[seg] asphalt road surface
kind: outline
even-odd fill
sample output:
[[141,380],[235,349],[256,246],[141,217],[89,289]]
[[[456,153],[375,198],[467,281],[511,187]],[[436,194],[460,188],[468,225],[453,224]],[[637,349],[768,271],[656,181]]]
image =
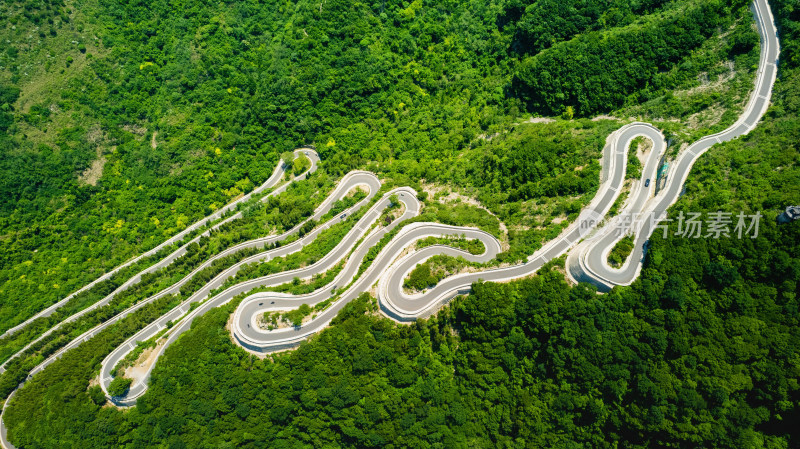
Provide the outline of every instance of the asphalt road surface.
[[[748,133],[755,127],[768,108],[777,70],[779,43],[771,12],[766,0],[756,0],[752,7],[761,39],[761,55],[757,78],[749,101],[737,122],[722,132],[702,138],[693,144],[673,163],[664,188],[654,197],[652,190],[654,181],[649,189],[640,190],[634,201],[630,202],[617,219],[610,222],[571,252],[567,264],[568,272],[574,280],[593,283],[603,292],[617,285],[629,285],[638,275],[641,269],[646,249],[645,243],[657,228],[660,219],[666,217],[666,211],[679,197],[686,179],[695,161],[715,144],[729,141]],[[608,264],[608,255],[618,241],[629,233],[635,235],[633,251],[621,268],[615,269]],[[660,148],[665,148],[663,136],[643,133]],[[642,179],[655,180],[655,166],[646,167]]]
[[[490,261],[501,248],[495,237],[473,228],[451,227],[433,223],[417,223],[404,227],[381,250],[362,275],[357,276],[358,268],[369,250],[397,226],[419,214],[419,204],[412,189],[403,187],[392,190],[378,199],[331,252],[315,263],[304,268],[235,284],[209,298],[212,292],[234,276],[245,261],[236,264],[213,279],[181,304],[140,331],[115,350],[104,360],[101,372],[101,384],[106,393],[114,366],[140,342],[158,334],[170,321],[174,324],[165,332],[166,342],[158,351],[158,356],[186,330],[197,316],[259,286],[279,285],[296,277],[305,278],[324,273],[344,260],[344,266],[331,283],[308,295],[297,296],[275,293],[256,293],[245,298],[236,310],[231,331],[235,340],[245,349],[254,352],[268,352],[294,347],[309,336],[322,330],[347,303],[376,284],[380,308],[388,316],[401,321],[408,321],[434,313],[440,305],[457,295],[469,292],[473,283],[480,281],[503,282],[531,275],[547,262],[564,254],[577,245],[568,262],[569,274],[576,279],[590,281],[603,288],[631,282],[640,270],[644,244],[657,223],[633,223],[630,227],[636,234],[636,248],[621,270],[611,270],[604,261],[608,250],[620,238],[608,235],[615,221],[599,226],[619,194],[624,181],[630,140],[642,135],[653,141],[654,147],[643,169],[643,178],[654,180],[659,158],[665,147],[663,136],[656,128],[644,123],[634,123],[623,127],[610,136],[604,149],[601,185],[595,197],[574,223],[533,255],[524,264],[452,276],[421,294],[407,295],[402,290],[402,280],[413,267],[436,254],[459,255],[478,262]],[[663,213],[677,198],[693,164],[700,155],[715,144],[733,139],[752,130],[768,107],[776,74],[779,50],[774,22],[766,0],[754,0],[753,8],[761,37],[761,57],[756,85],[747,107],[737,122],[726,131],[701,139],[684,152],[672,166],[665,188],[654,196],[654,182],[646,189],[641,181],[635,188],[621,216],[643,212]],[[355,171],[342,179],[336,189],[316,211],[314,217],[321,218],[336,200],[358,184],[369,189],[370,195],[341,215],[327,221],[299,240],[246,259],[250,262],[285,256],[309,244],[325,229],[343,220],[371,201],[381,187],[375,175]],[[301,304],[318,304],[327,299],[333,300],[330,305],[302,326],[272,330],[258,329],[256,318],[265,311],[294,309]],[[462,235],[481,240],[487,251],[475,256],[456,249],[439,245],[405,253],[418,239],[431,236]],[[41,371],[66,351],[93,337],[100,331],[141,307],[149,298],[79,337],[34,369],[28,378]],[[231,212],[237,201],[200,221],[140,258],[181,240],[189,233]],[[110,398],[119,405],[132,405],[145,390],[150,374],[148,370],[123,397]],[[393,198],[397,198],[404,209],[402,215],[386,226],[378,220]],[[279,165],[273,177],[251,194],[271,187],[280,180],[283,168]],[[0,415],[0,442],[6,449],[15,447],[6,439],[6,430]],[[65,302],[69,297],[36,315],[47,316]],[[317,156],[312,150],[299,150],[308,152],[312,160],[312,171],[316,168]],[[259,239],[248,243],[263,246],[275,240]],[[272,239],[286,239],[295,229]],[[13,402],[13,392],[3,407]],[[79,292],[106,278],[102,277]],[[226,220],[237,219],[237,213]],[[138,260],[134,259],[116,271]],[[281,192],[285,185],[271,194]]]
[[[239,205],[247,201],[255,195],[274,187],[279,183],[285,173],[286,167],[279,162],[270,178],[251,192],[192,225],[153,249],[112,270],[86,286],[26,321],[5,333],[3,337],[10,335],[39,318],[49,316],[78,294],[105,280],[122,269],[169,246],[180,241],[191,232],[201,228],[231,212]],[[76,320],[90,312],[108,304],[120,293],[139,283],[145,274],[152,273],[170,265],[177,259],[185,254],[189,246],[227,222],[240,218],[241,214],[237,212],[228,218],[217,223],[184,244],[161,260],[133,276],[101,300],[61,321],[30,342],[0,365],[0,374],[5,372],[7,364],[47,337],[67,324]],[[193,275],[210,265],[216,260],[246,248],[259,248],[274,241],[273,237],[266,237],[234,246],[213,257],[195,270],[186,278],[149,299],[150,302],[163,296],[178,293],[180,287],[190,280]],[[305,172],[295,178],[293,182],[305,180],[307,176],[317,170],[319,159],[317,152],[309,149],[295,150],[295,157],[306,156],[311,162],[311,167]],[[290,184],[286,183],[265,196],[263,200],[283,192]]]
[[[279,162],[270,178],[261,185],[249,193],[225,206],[212,214],[202,219],[150,250],[118,266],[54,304],[39,312],[30,318],[4,332],[0,338],[4,338],[13,334],[25,327],[37,319],[49,316],[79,294],[110,278],[117,273],[145,258],[155,255],[161,250],[179,242],[191,233],[228,214],[239,205],[249,200],[252,196],[257,195],[273,187],[280,182],[285,172],[285,167]],[[154,271],[168,264],[185,253],[185,248],[190,242],[165,258],[155,266],[149,268],[136,275],[117,290],[121,291],[140,281],[141,275]],[[312,166],[307,172],[300,176],[295,180],[303,180],[307,175],[316,171],[319,158],[315,150],[308,149],[295,150],[296,157],[303,153],[311,160]],[[108,296],[113,296],[116,291]]]

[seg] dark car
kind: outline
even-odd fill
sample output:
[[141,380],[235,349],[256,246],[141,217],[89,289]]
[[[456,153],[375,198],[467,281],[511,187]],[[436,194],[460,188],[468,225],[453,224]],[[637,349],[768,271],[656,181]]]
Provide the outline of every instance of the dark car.
[[649,187],[650,183],[650,179],[646,179],[644,186],[647,187]]

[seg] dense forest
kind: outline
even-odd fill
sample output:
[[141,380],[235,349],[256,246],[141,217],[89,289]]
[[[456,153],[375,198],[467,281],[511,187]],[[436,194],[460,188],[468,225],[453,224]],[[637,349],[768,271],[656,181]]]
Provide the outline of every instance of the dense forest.
[[[749,2],[742,0],[731,4],[720,1],[712,2],[698,2],[679,12],[674,11],[617,29],[589,32],[524,60],[516,70],[515,85],[532,109],[557,115],[570,106],[577,114],[592,115],[615,109],[628,103],[638,103],[659,92],[677,87],[673,79],[668,85],[660,74],[679,64],[721,27],[726,28],[742,13],[734,14],[731,10],[744,10]],[[731,59],[738,53],[750,51],[757,42],[758,36],[744,31],[736,33],[728,39],[724,51]]]
[[[745,2],[739,1],[408,1],[241,2],[3,1],[0,10],[11,25],[0,32],[10,43],[0,53],[0,330],[9,327],[267,179],[283,151],[304,143],[315,143],[323,159],[321,171],[308,184],[251,211],[243,221],[194,247],[190,256],[118,302],[141,297],[224,246],[291,226],[310,212],[334,180],[352,168],[370,168],[387,179],[387,185],[434,183],[475,196],[489,210],[426,199],[422,219],[479,226],[499,235],[505,222],[510,249],[500,260],[518,261],[560,230],[554,219],[574,216],[597,189],[602,142],[623,121],[581,119],[638,105],[652,106],[651,114],[713,108],[691,96],[665,99],[668,91],[696,87],[698,75],[728,61],[751,62],[757,47]],[[800,54],[800,1],[771,0],[781,34],[781,72],[769,114],[749,136],[714,148],[697,162],[676,211],[763,211],[759,238],[709,240],[654,236],[640,279],[601,297],[588,285],[568,286],[558,260],[532,278],[506,284],[480,284],[431,318],[408,326],[381,317],[368,294],[348,306],[329,328],[294,351],[259,360],[233,344],[225,326],[238,300],[200,318],[155,366],[150,390],[133,410],[109,408],[94,381],[102,357],[177,301],[175,296],[156,301],[67,354],[19,390],[4,416],[12,442],[25,448],[110,447],[625,447],[797,447],[800,415],[800,226],[775,224],[774,216],[800,197]],[[54,342],[0,378],[5,395]],[[109,283],[81,300],[83,307],[117,284]],[[26,334],[0,347],[4,355],[32,336]],[[532,114],[556,117],[554,123],[523,123]],[[86,321],[56,337],[61,340],[95,321]],[[710,51],[702,46],[713,38],[722,42]]]
[[[151,390],[129,413],[99,406],[105,401],[86,390],[99,359],[91,357],[114,346],[114,340],[95,339],[70,354],[22,390],[6,417],[20,441],[33,447],[149,447],[160,443],[173,447],[319,447],[324,445],[366,447],[444,446],[613,447],[793,447],[799,437],[793,423],[800,419],[798,286],[800,263],[789,256],[799,251],[800,227],[764,221],[758,239],[700,240],[656,237],[641,278],[634,285],[600,296],[584,285],[569,287],[554,263],[534,278],[505,285],[483,284],[432,319],[406,327],[377,316],[374,300],[365,295],[340,314],[333,326],[299,349],[263,362],[234,347],[224,326],[235,304],[209,312],[180,342],[169,349],[153,375]],[[727,189],[762,183],[759,172],[788,157],[798,157],[771,139],[787,137],[771,127],[742,142],[731,143],[699,167],[698,181],[678,207],[699,207],[711,193],[701,183],[709,175]],[[724,180],[716,177],[720,163],[747,149],[754,170]],[[745,193],[734,197],[731,207],[763,207],[763,200]],[[772,199],[782,202],[797,195],[796,186]],[[67,402],[55,413],[43,404]],[[776,173],[765,182],[779,184],[784,175]],[[766,152],[752,151],[754,144],[764,145]]]
[[[315,143],[322,155],[324,169],[334,177],[366,165],[399,182],[426,180],[465,187],[510,225],[517,225],[518,257],[529,253],[544,238],[539,228],[558,216],[574,213],[589,199],[597,184],[595,159],[614,122],[564,121],[555,128],[524,123],[527,109],[537,114],[550,113],[513,89],[515,74],[529,57],[560,52],[561,45],[542,44],[529,54],[519,50],[544,31],[531,29],[533,23],[552,24],[547,42],[568,45],[587,33],[626,32],[661,20],[661,15],[680,18],[683,8],[735,8],[708,1],[648,2],[609,1],[567,2],[555,9],[548,1],[470,2],[326,1],[321,8],[318,2],[194,2],[188,6],[166,2],[6,1],[0,5],[11,26],[0,30],[0,38],[10,43],[0,55],[0,103],[4,132],[0,132],[0,211],[0,281],[0,329],[7,329],[137,253],[151,247],[267,178],[282,152],[301,144]],[[715,48],[705,60],[692,62],[692,73],[711,69],[729,58],[725,48]],[[740,8],[736,30],[751,33],[748,16]],[[690,88],[697,79],[670,78],[672,84]],[[565,21],[576,24],[572,31],[556,25]],[[608,103],[601,112],[612,112],[616,105]],[[605,63],[591,69],[605,74]],[[524,156],[529,151],[540,155],[534,160]]]

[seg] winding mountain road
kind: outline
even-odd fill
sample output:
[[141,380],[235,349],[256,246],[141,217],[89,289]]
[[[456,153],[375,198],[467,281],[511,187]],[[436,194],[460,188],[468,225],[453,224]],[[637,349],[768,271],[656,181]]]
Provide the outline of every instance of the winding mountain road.
[[[304,279],[329,269],[338,262],[332,254],[346,249],[348,245],[352,245],[359,236],[357,226],[338,244],[334,250],[316,263],[304,268],[279,273],[238,283],[229,287],[195,309],[191,306],[208,298],[212,291],[222,286],[228,279],[233,279],[238,271],[247,264],[266,261],[296,253],[315,240],[319,234],[328,229],[365,205],[375,196],[381,186],[376,176],[367,172],[352,172],[345,177],[330,196],[308,220],[318,220],[328,213],[336,199],[340,199],[355,187],[362,186],[369,189],[368,195],[353,206],[317,227],[300,239],[288,244],[245,259],[235,264],[218,275],[185,301],[138,332],[106,357],[102,363],[100,384],[106,394],[118,405],[132,405],[139,396],[144,393],[152,366],[147,371],[146,375],[136,380],[126,395],[112,398],[108,393],[108,387],[113,378],[112,373],[117,363],[136,347],[136,341],[147,341],[166,328],[167,343],[158,349],[156,358],[181,334],[190,328],[193,319],[211,308],[224,303],[236,296],[259,287],[278,285],[292,281],[296,277]],[[276,241],[283,240],[296,233],[302,224],[277,237]],[[168,323],[174,323],[170,328]]]
[[[757,0],[752,3],[752,8],[761,39],[761,56],[755,86],[744,111],[733,125],[721,132],[707,136],[690,145],[676,160],[667,176],[666,186],[653,197],[654,181],[648,189],[643,187],[642,180],[637,185],[638,190],[621,213],[570,252],[567,262],[567,271],[572,280],[592,283],[602,291],[607,291],[617,285],[629,285],[635,280],[641,269],[645,254],[645,243],[656,229],[661,219],[665,218],[667,209],[676,202],[694,163],[715,144],[729,141],[746,134],[755,128],[769,106],[772,90],[777,74],[777,64],[780,51],[778,38],[770,8],[766,0]],[[616,243],[628,234],[635,235],[633,251],[621,268],[615,269],[608,264],[608,255]],[[644,129],[635,126],[626,130],[626,137],[645,136],[654,142],[656,152],[662,153],[666,147],[663,135]],[[657,166],[649,159],[641,178],[656,180],[655,173]]]
[[[744,135],[754,128],[767,109],[777,72],[778,44],[773,18],[766,0],[754,0],[753,9],[761,39],[761,56],[755,88],[744,112],[734,125],[723,132],[701,139],[680,155],[669,174],[664,189],[654,195],[654,183],[647,187],[641,181],[636,185],[620,217],[598,228],[622,190],[630,143],[635,137],[644,136],[655,144],[644,166],[642,179],[653,179],[666,146],[662,133],[651,125],[640,123],[626,125],[610,135],[603,151],[603,173],[598,192],[576,221],[522,264],[450,276],[422,294],[408,295],[403,292],[402,283],[411,268],[437,254],[459,255],[476,262],[488,262],[501,250],[496,237],[477,229],[418,222],[402,227],[380,251],[363,272],[359,271],[369,251],[402,224],[419,215],[420,207],[415,191],[407,187],[396,188],[377,198],[381,185],[375,176],[366,172],[356,172],[346,175],[313,215],[314,220],[324,217],[335,201],[359,185],[369,189],[369,195],[344,213],[319,225],[306,235],[290,244],[260,253],[236,264],[221,273],[179,305],[137,333],[116,349],[103,361],[100,376],[101,386],[107,394],[115,365],[136,347],[136,342],[150,339],[163,331],[164,344],[157,347],[156,358],[188,329],[195,318],[255,288],[280,285],[297,277],[303,279],[323,274],[343,263],[331,282],[306,296],[271,292],[254,293],[243,299],[234,313],[231,327],[232,339],[248,351],[262,353],[295,347],[308,337],[324,329],[346,304],[377,284],[378,303],[383,314],[399,321],[410,321],[431,315],[441,305],[457,295],[469,292],[473,283],[481,281],[502,282],[529,276],[548,262],[574,249],[568,258],[568,274],[576,280],[590,282],[603,289],[632,282],[639,272],[643,258],[643,246],[658,222],[634,222],[627,229],[636,234],[636,248],[621,270],[612,270],[605,261],[607,253],[619,238],[611,232],[617,222],[641,212],[664,213],[677,199],[694,162],[713,145]],[[270,260],[299,251],[334,224],[351,219],[351,215],[370,202],[374,202],[332,251],[316,262],[305,267],[233,284],[218,293],[212,292],[231,280],[245,263]],[[317,305],[328,305],[302,326],[272,330],[260,329],[257,318],[268,311],[296,309],[300,304]],[[417,240],[430,236],[461,236],[482,241],[485,252],[477,256],[441,244],[408,252]],[[153,299],[149,298],[76,339],[32,371],[29,377],[41,371],[68,350],[80,344]],[[146,373],[136,380],[124,396],[109,398],[120,406],[131,406],[145,392],[152,368],[152,363]],[[191,231],[219,218],[233,207],[235,202],[164,243],[161,248],[179,241]],[[380,220],[397,202],[401,203],[403,213],[395,220]],[[7,439],[6,430],[0,414],[0,442],[5,449],[14,447]],[[260,247],[289,237],[298,227],[282,235],[259,240]],[[158,295],[176,293],[181,286],[173,286]],[[279,180],[282,173],[280,164],[272,178]],[[16,389],[4,404],[3,410],[12,403]],[[316,168],[316,153],[312,151],[312,170]],[[260,189],[270,188],[267,181]],[[195,271],[180,282],[189,280]]]
[[[286,171],[284,164],[279,162],[270,178],[257,188],[212,214],[200,220],[153,249],[112,270],[86,286],[26,321],[5,333],[2,338],[9,336],[39,318],[49,316],[78,294],[107,279],[128,266],[180,241],[190,233],[217,220],[254,196],[274,187],[279,183]],[[0,365],[0,375],[6,371],[7,364],[67,324],[75,321],[94,310],[109,304],[118,294],[139,283],[144,275],[155,272],[170,265],[176,260],[186,254],[188,247],[224,224],[241,217],[241,213],[237,212],[231,216],[211,226],[205,231],[193,238],[159,261],[136,274],[99,301],[61,321],[27,344],[23,348],[12,355]],[[190,280],[194,275],[210,265],[216,260],[247,248],[260,248],[274,242],[275,238],[265,237],[236,245],[217,254],[193,271],[190,275],[145,301],[148,303],[167,295],[178,293],[181,286]],[[294,178],[292,182],[305,180],[308,175],[316,171],[318,167],[319,157],[315,150],[308,149],[299,149],[294,152],[295,157],[307,157],[312,165],[303,173]],[[282,185],[261,200],[265,201],[270,197],[284,192],[291,183],[287,183]],[[92,335],[97,333],[90,331]]]
[[[193,232],[219,219],[253,197],[273,187],[279,183],[285,173],[285,167],[279,162],[272,174],[264,183],[247,194],[189,226],[175,235],[148,251],[118,266],[54,304],[41,311],[19,324],[5,331],[0,338],[5,338],[28,326],[37,319],[50,316],[73,298],[100,283],[112,277],[122,270],[144,259],[155,255],[160,251],[179,242]],[[106,303],[117,293],[128,288],[141,280],[141,276],[168,265],[173,261],[184,254],[189,244],[198,240],[198,236],[156,264],[144,270],[133,277],[102,301]],[[296,178],[296,180],[303,180],[307,175],[316,171],[319,157],[316,151],[309,149],[299,149],[294,152],[296,157],[304,153],[311,161],[311,166],[309,170]],[[238,218],[238,214],[221,223],[215,224],[215,228],[232,219]]]

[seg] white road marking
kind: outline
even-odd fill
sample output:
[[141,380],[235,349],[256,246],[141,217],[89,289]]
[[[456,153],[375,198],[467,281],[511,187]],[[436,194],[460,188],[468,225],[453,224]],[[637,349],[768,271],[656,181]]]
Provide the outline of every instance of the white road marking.
[[[572,236],[568,236],[563,239],[563,242],[565,242],[571,245],[575,242],[574,241],[571,237]],[[624,153],[627,149],[620,146],[620,147],[617,148],[617,152],[620,153]],[[409,214],[406,215],[413,215],[417,214],[418,210],[409,210]],[[536,259],[538,260],[540,259],[545,263],[549,260],[543,256],[541,256]],[[278,190],[285,190],[285,189],[288,184],[286,184],[277,189]],[[185,308],[181,308],[181,314],[187,313]],[[767,68],[770,64],[774,66],[774,62],[766,62],[767,66]],[[718,143],[722,143],[719,137],[715,137]],[[377,212],[373,212],[373,216],[377,215],[378,216],[381,214]],[[763,18],[757,15],[757,20],[763,20]],[[131,349],[133,349],[135,344],[131,343],[130,342]],[[35,368],[33,372],[39,372],[35,370],[40,369],[39,367]],[[276,168],[276,174],[279,174],[278,168]],[[60,357],[61,353],[57,354],[56,358]],[[230,206],[226,206],[226,210],[230,209]],[[327,226],[331,226],[332,222],[329,222]],[[359,227],[358,229],[363,232],[364,231],[363,229]],[[616,193],[617,189],[615,186],[614,190]],[[280,177],[279,176],[276,180],[276,181],[280,179]],[[767,40],[765,40],[766,43],[770,42]],[[335,308],[335,307],[331,309],[329,310],[334,310]],[[203,219],[207,222],[208,219]],[[762,44],[762,51],[763,49],[763,45],[765,44]],[[769,80],[765,82],[772,82]],[[215,216],[220,214],[218,212]],[[196,225],[192,225],[191,229],[193,227]],[[382,234],[380,235],[385,235],[385,232]],[[765,99],[767,98],[765,97],[761,96]],[[557,244],[561,242],[555,242]],[[758,89],[754,91],[755,93]],[[348,295],[350,295],[349,292]],[[759,1],[761,0],[756,0]],[[275,176],[274,174],[273,177]]]

